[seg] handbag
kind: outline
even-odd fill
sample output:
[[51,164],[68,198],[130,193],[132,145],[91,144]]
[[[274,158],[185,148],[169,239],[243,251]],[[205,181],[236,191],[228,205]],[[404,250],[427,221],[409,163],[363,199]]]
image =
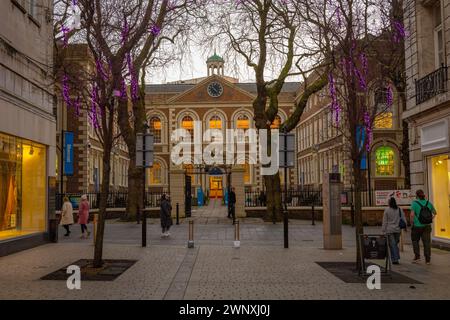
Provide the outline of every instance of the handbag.
[[399,224],[399,228],[401,229],[405,229],[407,228],[407,224],[406,223],[402,217],[401,213],[401,209],[399,208],[398,207],[400,219]]

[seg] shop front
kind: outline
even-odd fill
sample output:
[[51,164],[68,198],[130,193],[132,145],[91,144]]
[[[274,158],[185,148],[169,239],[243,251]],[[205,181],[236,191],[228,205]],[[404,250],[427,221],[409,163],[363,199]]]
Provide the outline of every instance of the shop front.
[[433,241],[437,244],[441,244],[450,245],[450,178],[449,123],[448,119],[445,118],[426,125],[421,128],[421,147],[427,169],[427,190],[429,195],[429,199],[433,204],[437,213],[433,223]]
[[47,149],[44,145],[10,135],[0,133],[0,243],[13,239],[22,238],[32,235],[39,234],[43,234],[47,228]]

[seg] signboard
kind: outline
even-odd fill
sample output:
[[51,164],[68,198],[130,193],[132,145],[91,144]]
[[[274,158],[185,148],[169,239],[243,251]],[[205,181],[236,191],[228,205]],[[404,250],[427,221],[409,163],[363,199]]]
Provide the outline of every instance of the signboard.
[[153,166],[154,137],[153,134],[137,134],[136,141],[136,166],[139,167],[149,168]]
[[79,204],[81,200],[81,196],[70,195],[69,197],[69,201],[71,202],[73,209],[77,209],[79,208]]
[[73,154],[74,133],[72,132],[65,131],[64,134],[64,144],[63,148],[64,166],[64,174],[67,175],[74,175]]
[[362,243],[363,247],[364,259],[386,259],[387,255],[387,238],[383,235],[373,235],[375,236],[362,235]]
[[388,205],[388,201],[391,197],[395,198],[396,201],[398,205],[410,205],[414,198],[415,197],[411,195],[411,190],[379,190],[375,191],[375,198],[376,206],[386,206]]
[[[291,168],[295,167],[295,135],[291,133],[280,133],[279,136],[279,167],[284,168]],[[286,139],[286,144],[285,142]]]
[[[356,136],[357,144],[359,148],[360,152],[364,147],[364,144],[365,140],[366,130],[364,126],[357,126],[356,131]],[[363,150],[361,154],[361,158],[360,169],[362,170],[366,170],[368,169],[367,156],[367,151]]]

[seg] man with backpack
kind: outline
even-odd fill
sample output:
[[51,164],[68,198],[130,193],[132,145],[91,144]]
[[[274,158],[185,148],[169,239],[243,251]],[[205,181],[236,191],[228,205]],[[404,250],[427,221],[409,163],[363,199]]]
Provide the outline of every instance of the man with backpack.
[[432,203],[425,199],[424,191],[419,189],[416,193],[417,199],[412,202],[411,207],[411,212],[410,216],[412,228],[411,233],[411,239],[415,256],[412,263],[419,263],[421,259],[420,256],[420,248],[419,243],[421,238],[423,243],[425,260],[427,265],[429,265],[431,261],[431,232],[432,228],[431,225],[436,212]]

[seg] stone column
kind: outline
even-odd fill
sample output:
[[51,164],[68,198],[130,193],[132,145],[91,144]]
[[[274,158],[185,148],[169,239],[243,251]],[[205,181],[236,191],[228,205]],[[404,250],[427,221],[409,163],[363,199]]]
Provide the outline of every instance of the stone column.
[[172,207],[172,216],[175,217],[176,215],[176,204],[179,203],[179,218],[185,218],[185,178],[183,169],[176,168],[174,169],[170,169],[170,195]]
[[245,197],[244,178],[244,174],[245,170],[241,165],[236,167],[232,168],[231,175],[231,187],[235,188],[236,199],[235,212],[236,218],[241,218],[246,217],[245,208]]
[[324,249],[342,249],[342,220],[340,196],[342,189],[342,185],[339,174],[325,172],[324,174],[322,187],[323,211],[323,237]]

